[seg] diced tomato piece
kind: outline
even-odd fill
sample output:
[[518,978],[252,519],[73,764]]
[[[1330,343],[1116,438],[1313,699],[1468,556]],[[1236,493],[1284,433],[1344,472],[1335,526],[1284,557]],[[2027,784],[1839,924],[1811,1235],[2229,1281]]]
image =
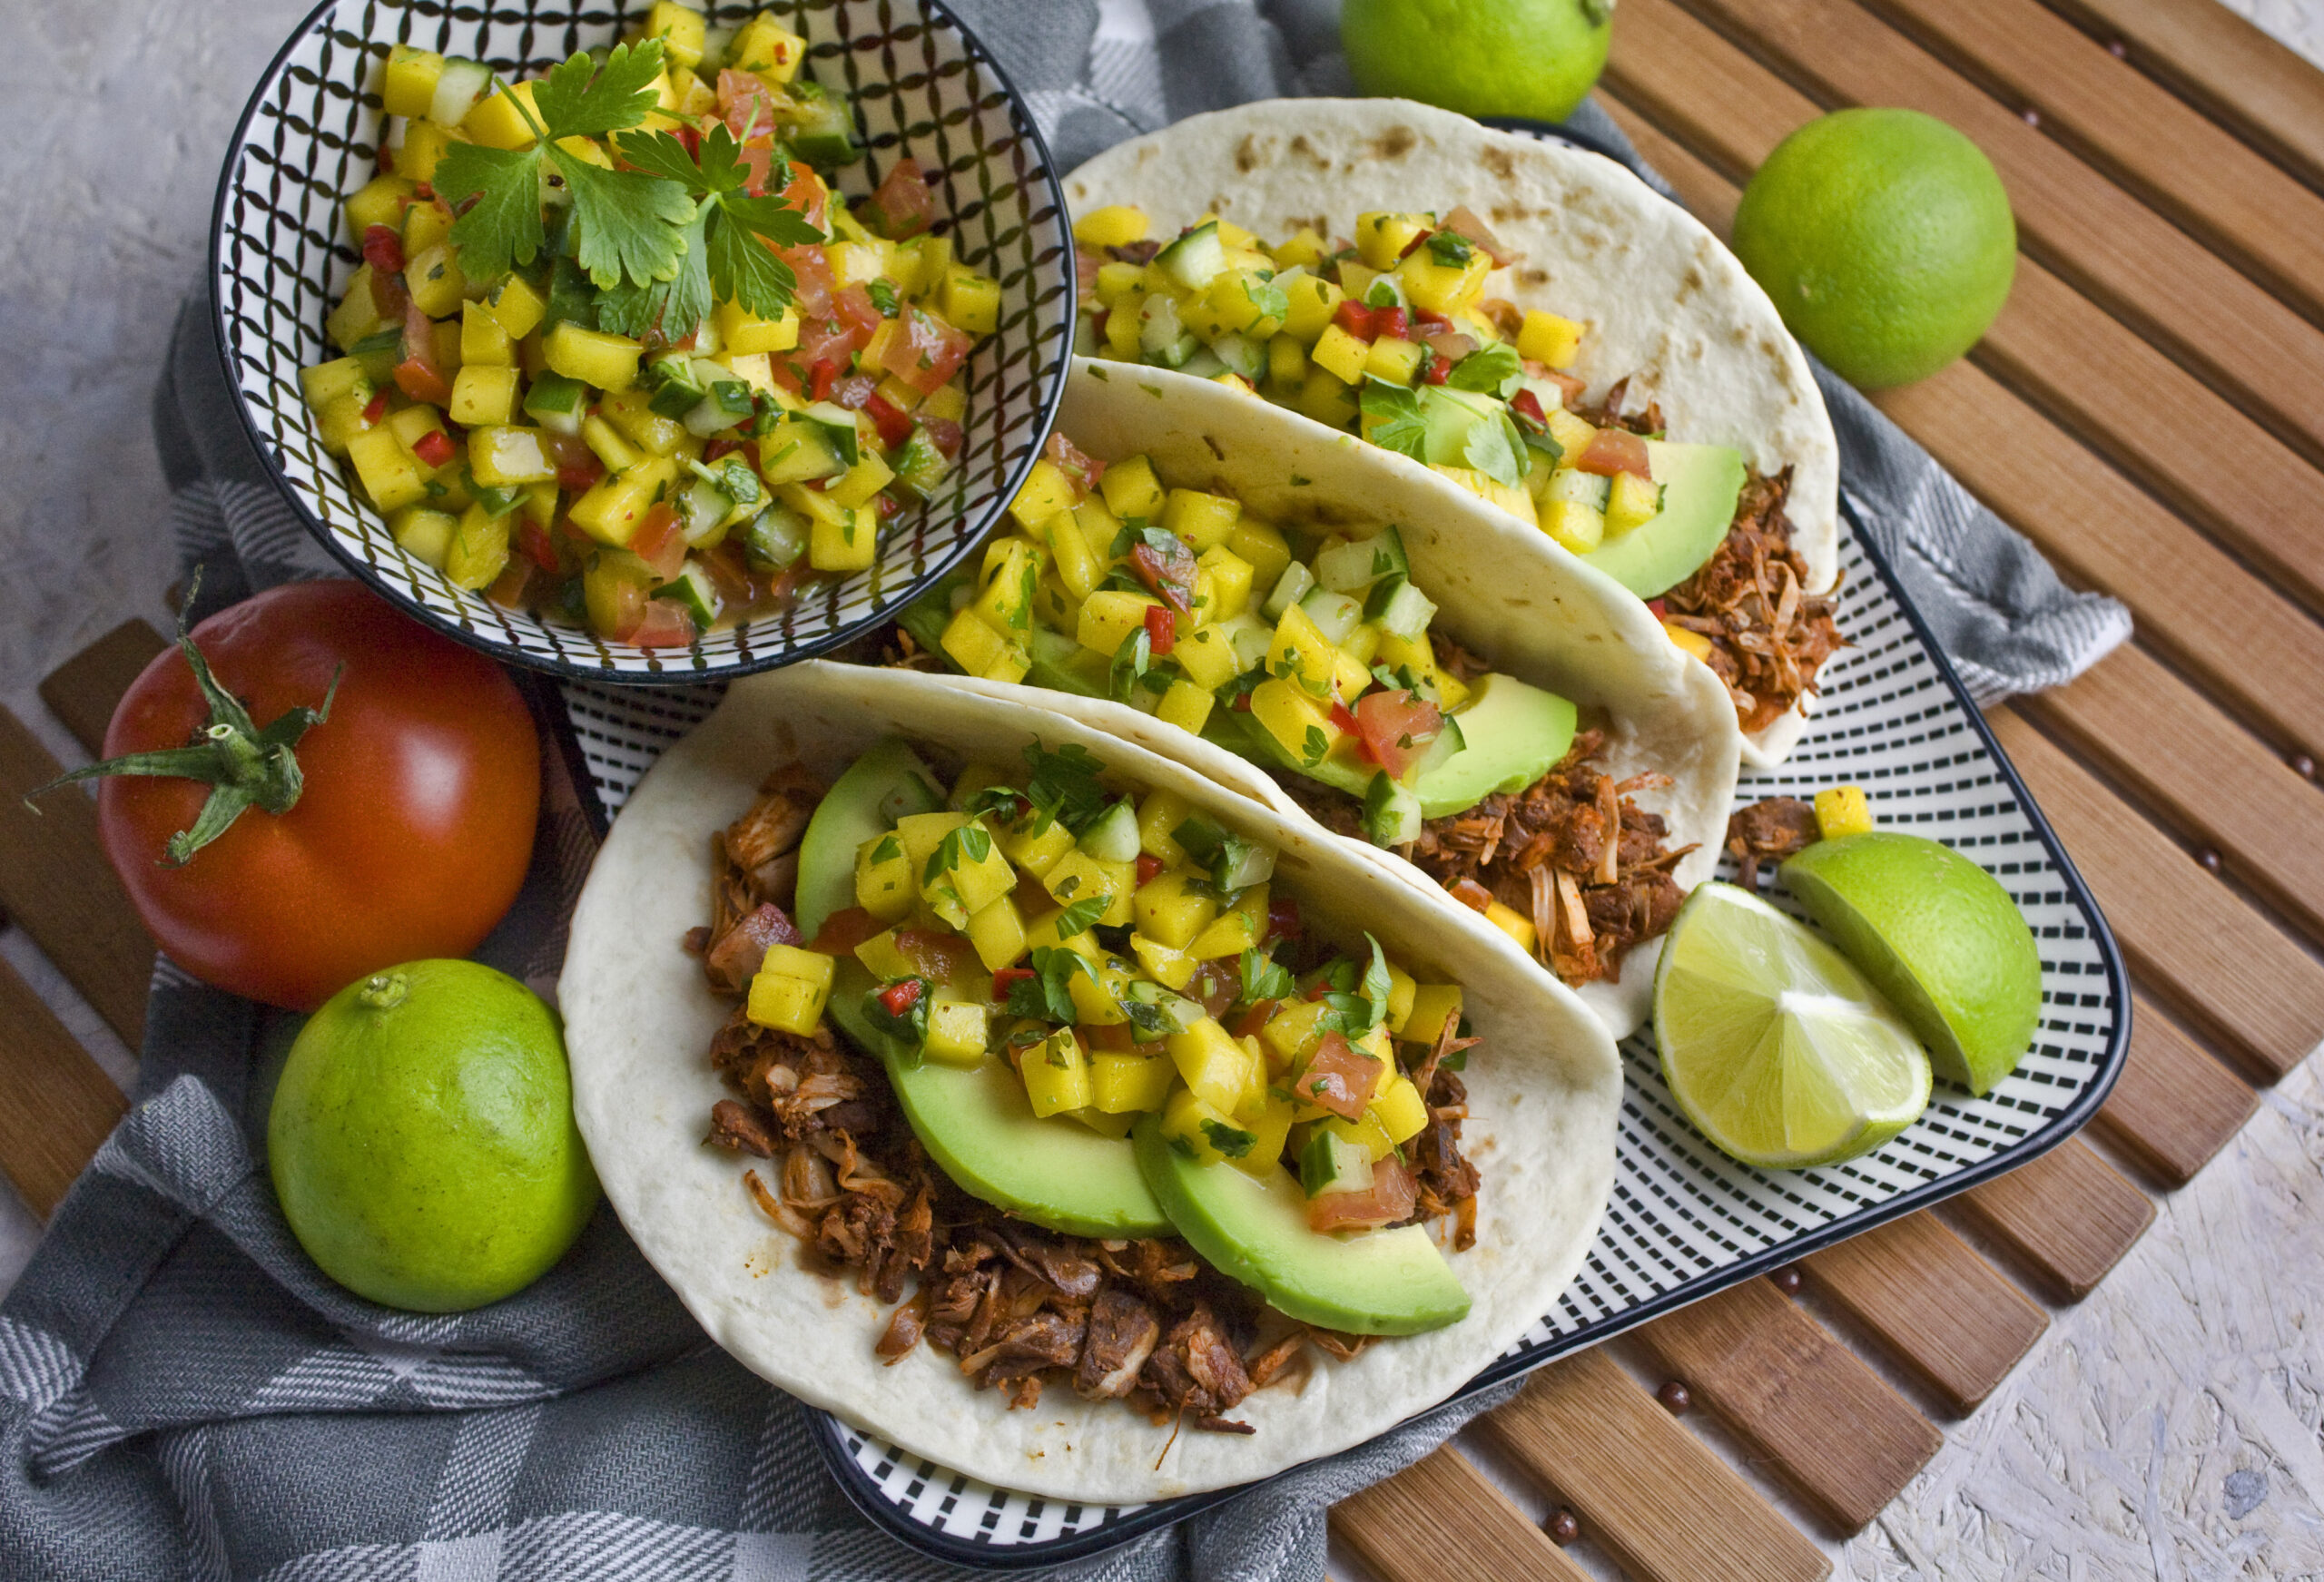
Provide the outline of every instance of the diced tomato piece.
[[370,293],[376,312],[381,319],[402,319],[410,307],[408,289],[401,274],[374,270],[369,280]]
[[1374,311],[1352,300],[1344,300],[1335,309],[1334,320],[1336,325],[1356,338],[1369,341],[1377,338]]
[[744,190],[750,196],[764,196],[773,178],[776,162],[775,145],[771,138],[759,138],[743,144],[739,152],[738,161],[744,172]]
[[741,543],[729,539],[708,552],[696,552],[696,558],[709,575],[717,595],[717,606],[722,610],[744,606],[753,602],[755,594]]
[[884,931],[886,926],[862,907],[846,909],[829,914],[817,935],[805,948],[818,953],[834,956],[851,955],[857,946]]
[[854,339],[853,350],[866,344],[886,318],[872,300],[866,288],[861,284],[851,284],[836,293],[832,300],[832,311]]
[[432,323],[419,307],[407,300],[402,345],[402,359],[392,371],[395,383],[409,398],[440,407],[449,404],[450,387],[437,359]]
[[1537,431],[1546,427],[1546,414],[1536,393],[1529,388],[1520,388],[1509,400],[1510,408],[1518,418]]
[[1257,1036],[1275,1015],[1280,1005],[1279,1000],[1263,999],[1253,1004],[1228,1031],[1237,1038]]
[[674,134],[681,143],[690,158],[698,160],[702,135],[699,128],[689,124],[681,123],[675,131]]
[[450,436],[442,429],[428,431],[413,443],[411,448],[415,457],[432,468],[445,467],[454,457],[454,446]]
[[793,303],[802,320],[803,346],[809,329],[816,320],[831,318],[834,285],[827,253],[821,246],[812,244],[774,250],[777,257],[792,270],[795,280]]
[[862,408],[872,418],[883,446],[891,448],[903,445],[910,439],[914,425],[911,416],[873,392],[862,404]]
[[931,441],[948,460],[957,459],[963,447],[964,432],[960,423],[945,418],[928,418],[921,424],[928,433]]
[[1141,852],[1136,860],[1137,882],[1140,887],[1149,883],[1164,870],[1165,865],[1161,859],[1153,855]]
[[1329,717],[1334,727],[1344,734],[1357,734],[1361,731],[1356,716],[1342,703],[1334,701]]
[[1236,692],[1229,705],[1230,712],[1247,713],[1251,712],[1250,694],[1248,691]]
[[1535,359],[1526,359],[1521,361],[1522,371],[1529,377],[1557,384],[1563,394],[1565,405],[1570,408],[1581,400],[1586,392],[1586,386],[1581,378],[1562,372]]
[[1647,601],[1649,610],[1659,620],[1667,617],[1667,604],[1665,599],[1659,597]]
[[693,620],[684,607],[675,600],[647,598],[642,622],[626,640],[640,647],[683,646],[692,644],[697,634]]
[[591,488],[604,476],[606,469],[602,461],[579,436],[557,434],[543,431],[540,437],[544,447],[557,467],[557,483],[561,488],[577,494]]
[[1117,1053],[1130,1053],[1137,1047],[1134,1025],[1127,1021],[1101,1026],[1078,1026],[1073,1030],[1089,1050]]
[[1626,472],[1651,480],[1650,462],[1644,437],[1620,428],[1601,428],[1573,464],[1581,471],[1611,477]]
[[389,398],[387,390],[380,388],[364,408],[362,416],[367,424],[375,425],[379,422],[386,413]]
[[812,400],[822,401],[829,399],[840,378],[845,365],[844,357],[825,357],[815,361],[810,370],[809,388]]
[[1084,496],[1098,486],[1105,469],[1105,463],[1081,451],[1060,431],[1052,430],[1044,448],[1044,457],[1071,481]]
[[1473,879],[1462,878],[1445,887],[1449,894],[1462,904],[1480,913],[1485,912],[1496,899],[1486,887]]
[[875,231],[889,240],[903,240],[928,227],[936,208],[933,194],[915,159],[906,158],[891,167],[870,198]]
[[1414,310],[1414,320],[1423,334],[1445,333],[1453,331],[1453,324],[1451,319],[1443,315],[1425,310]]
[[770,134],[774,127],[773,96],[763,80],[753,73],[726,68],[719,73],[716,90],[720,111],[728,129],[739,144]]
[[1099,270],[1103,260],[1096,251],[1078,245],[1075,251],[1078,302],[1087,302],[1095,295]]
[[884,1009],[893,1016],[904,1016],[918,1003],[925,991],[925,984],[918,978],[906,978],[889,985],[878,991],[878,997]]
[[534,564],[521,555],[508,561],[501,573],[487,588],[487,596],[497,604],[511,608],[524,608],[528,586],[538,570]]
[[1399,260],[1411,255],[1425,243],[1433,231],[1423,231],[1411,239],[1399,252]]
[[706,463],[714,462],[729,455],[749,450],[755,442],[722,437],[709,440],[705,445],[702,459]]
[[1410,339],[1411,327],[1407,311],[1403,307],[1391,306],[1374,310],[1374,320],[1379,338]]
[[788,177],[780,195],[786,204],[800,211],[816,230],[828,234],[830,231],[829,220],[830,189],[821,177],[804,163],[793,162],[788,165]]
[[1216,1018],[1223,1017],[1239,995],[1239,972],[1232,958],[1222,958],[1205,961],[1198,965],[1184,991],[1187,997],[1202,1004],[1206,1014]]
[[647,564],[659,582],[668,582],[676,577],[684,567],[687,546],[677,514],[670,505],[665,502],[653,505],[633,536],[627,547]]
[[863,410],[872,397],[879,382],[875,378],[867,374],[857,374],[840,379],[835,383],[830,398],[835,404],[851,410]]
[[1012,968],[999,969],[992,977],[992,994],[996,1002],[1005,1005],[1014,983],[1034,979],[1038,975],[1031,968]]
[[916,306],[906,307],[897,321],[903,333],[887,337],[880,357],[886,370],[923,395],[931,394],[949,382],[975,345],[973,337]]
[[405,261],[400,235],[392,228],[380,223],[366,227],[362,239],[361,251],[366,260],[375,271],[394,274],[403,271]]
[[1142,540],[1133,545],[1129,557],[1132,573],[1150,592],[1180,613],[1189,613],[1197,568],[1195,556],[1184,542],[1172,536],[1166,549],[1159,549]]
[[878,515],[883,522],[900,514],[902,507],[901,502],[892,494],[884,490],[873,498],[872,504]]
[[1362,1118],[1384,1067],[1378,1056],[1354,1047],[1341,1032],[1325,1033],[1313,1056],[1291,1080],[1290,1086],[1296,1099],[1353,1121]]
[[1263,942],[1279,939],[1297,939],[1303,936],[1303,924],[1299,906],[1295,899],[1286,895],[1270,895],[1267,911],[1266,930]]
[[1148,606],[1145,614],[1144,624],[1148,636],[1151,655],[1156,658],[1165,657],[1171,653],[1175,645],[1178,613],[1167,605]]
[[1453,362],[1452,358],[1431,349],[1423,361],[1420,371],[1421,382],[1431,385],[1442,385],[1446,382]]
[[1306,1203],[1310,1229],[1320,1233],[1372,1229],[1400,1223],[1411,1218],[1416,1203],[1415,1183],[1406,1164],[1392,1155],[1374,1163],[1372,1185],[1367,1191],[1324,1193]]
[[929,929],[907,929],[898,931],[895,943],[907,960],[922,975],[938,982],[956,982],[972,976],[980,967],[971,944],[961,936]]
[[1436,705],[1409,690],[1377,689],[1360,699],[1354,712],[1366,756],[1398,781],[1423,757],[1442,732],[1442,715]]
[[517,533],[517,544],[520,554],[527,559],[545,571],[553,574],[559,570],[559,557],[549,531],[527,516]]

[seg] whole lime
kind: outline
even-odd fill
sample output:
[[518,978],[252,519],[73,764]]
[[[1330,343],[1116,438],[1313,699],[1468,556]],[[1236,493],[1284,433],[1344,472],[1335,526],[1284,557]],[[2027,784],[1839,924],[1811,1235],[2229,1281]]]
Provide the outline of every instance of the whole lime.
[[1903,108],[1840,110],[1801,126],[1778,145],[1747,184],[1733,225],[1733,249],[1800,341],[1842,377],[1866,389],[1894,387],[1926,377],[1960,357],[1986,331],[2008,296],[2014,276],[2016,235],[2006,192],[1984,153],[1969,138],[1933,116]]
[[2041,961],[2030,928],[2006,889],[1981,866],[1935,840],[1898,831],[1876,830],[1816,842],[1782,864],[1781,881],[1846,955],[1880,989],[1926,1046],[1935,1075],[1980,1095],[1989,1092],[2024,1057],[2039,1021],[2042,1005]]
[[433,1312],[464,1311],[505,1298],[527,1285],[559,1260],[592,1214],[600,1190],[572,1114],[569,1070],[558,1026],[551,1011],[523,984],[487,967],[460,960],[420,960],[375,974],[340,991],[310,1017],[292,1046],[270,1109],[270,1171],[284,1213],[300,1243],[331,1278],[363,1297],[398,1308]]
[[1576,109],[1601,73],[1608,54],[1611,0],[1344,0],[1341,17],[1341,41],[1354,83],[1364,95],[1405,97],[1472,116],[1508,116],[1561,122]]

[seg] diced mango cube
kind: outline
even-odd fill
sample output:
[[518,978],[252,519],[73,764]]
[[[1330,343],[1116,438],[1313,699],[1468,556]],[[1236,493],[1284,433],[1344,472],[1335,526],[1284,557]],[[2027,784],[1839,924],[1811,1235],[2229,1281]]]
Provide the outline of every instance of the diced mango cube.
[[1159,525],[1185,540],[1198,555],[1224,542],[1241,513],[1241,503],[1230,496],[1177,487],[1167,492]]
[[1529,955],[1534,952],[1537,930],[1531,921],[1504,903],[1496,899],[1490,903],[1483,915],[1488,922],[1502,929]]
[[999,281],[957,263],[947,268],[933,299],[936,311],[953,327],[979,338],[992,335],[997,329],[1000,304],[1000,289]]
[[625,390],[636,384],[641,343],[623,336],[586,329],[575,320],[565,319],[549,330],[543,344],[547,365],[553,371],[613,393]]
[[1156,707],[1155,716],[1165,723],[1199,735],[1215,706],[1216,697],[1213,693],[1182,677],[1173,681]]
[[1148,230],[1148,219],[1143,210],[1131,205],[1108,205],[1090,211],[1073,221],[1073,233],[1077,241],[1090,248],[1102,249],[1126,246],[1145,240]]
[[396,544],[409,554],[438,571],[444,568],[451,540],[458,531],[458,518],[447,512],[409,505],[387,516],[390,531]]
[[1364,360],[1363,371],[1366,377],[1379,378],[1392,384],[1408,387],[1414,381],[1426,349],[1416,342],[1393,336],[1383,336],[1373,343]]
[[400,43],[392,46],[380,86],[385,113],[418,120],[427,116],[446,61],[442,54],[420,50]]
[[1814,800],[1815,814],[1822,839],[1830,840],[1873,830],[1874,822],[1866,793],[1860,786],[1843,785],[1818,791]]
[[1110,465],[1100,477],[1098,486],[1108,510],[1119,521],[1137,517],[1152,521],[1161,514],[1167,496],[1147,457],[1140,455]]
[[756,1024],[804,1037],[812,1037],[827,1004],[835,969],[834,958],[793,947],[771,945],[761,968],[751,981],[745,1016]]
[[1175,838],[1174,831],[1186,821],[1192,810],[1189,802],[1180,793],[1166,789],[1150,790],[1137,808],[1137,826],[1141,851],[1162,861],[1168,868],[1185,862],[1187,852]]
[[831,521],[819,516],[811,524],[809,562],[818,571],[853,571],[869,569],[878,558],[879,518],[876,506],[866,504],[843,512],[839,521]]
[[703,13],[667,0],[655,0],[644,23],[643,37],[662,39],[665,59],[690,71],[702,61],[706,34],[706,19]]
[[1355,222],[1355,242],[1363,261],[1375,270],[1392,270],[1416,240],[1433,229],[1433,217],[1425,213],[1371,211],[1359,214]]
[[447,550],[443,571],[456,585],[474,591],[485,588],[497,579],[507,563],[512,517],[493,516],[479,503],[468,506]]
[[1241,1105],[1251,1082],[1253,1061],[1250,1053],[1215,1019],[1205,1016],[1186,1031],[1171,1035],[1165,1040],[1167,1051],[1188,1089],[1222,1115],[1231,1115]]
[[1309,354],[1315,370],[1324,372],[1343,386],[1354,386],[1362,380],[1374,346],[1335,322],[1322,329]]
[[1398,1074],[1389,1079],[1384,1092],[1371,1103],[1368,1113],[1376,1115],[1384,1130],[1393,1143],[1401,1144],[1418,1134],[1428,1123],[1427,1106],[1410,1078]]
[[1174,950],[1185,950],[1217,914],[1216,900],[1196,885],[1207,886],[1207,876],[1190,868],[1175,868],[1159,874],[1136,890],[1132,911],[1137,933]]
[[1330,703],[1311,694],[1291,681],[1276,677],[1259,683],[1250,693],[1252,715],[1297,763],[1311,765],[1321,762],[1344,734],[1330,720]]
[[1042,879],[1058,860],[1075,848],[1075,838],[1062,822],[1054,821],[1037,832],[1030,818],[1021,825],[1003,834],[1000,840],[1004,852],[1019,870]]
[[454,380],[447,414],[451,420],[465,427],[498,426],[508,424],[513,415],[519,375],[515,368],[485,364],[463,365]]
[[990,1010],[984,1004],[939,997],[931,1003],[922,1053],[926,1058],[953,1066],[974,1066],[981,1062],[989,1050]]
[[895,922],[908,916],[918,898],[918,877],[899,837],[890,832],[865,841],[857,852],[854,892],[858,905],[881,922]]
[[1088,1107],[1092,1102],[1090,1074],[1087,1054],[1073,1028],[1061,1028],[1021,1056],[1019,1070],[1035,1115],[1045,1118],[1067,1111]]
[[1541,310],[1526,310],[1516,340],[1521,357],[1539,361],[1560,370],[1570,367],[1577,358],[1584,328],[1574,320]]
[[1109,657],[1134,634],[1144,627],[1147,610],[1158,606],[1159,601],[1148,595],[1118,589],[1100,589],[1092,593],[1082,604],[1076,631],[1077,641],[1082,645]]
[[1001,895],[970,916],[963,931],[987,969],[997,972],[1018,962],[1027,953],[1026,931],[1021,914],[1013,895]]
[[1089,1056],[1092,1105],[1099,1111],[1111,1114],[1131,1114],[1162,1109],[1177,1077],[1177,1066],[1167,1056],[1121,1052],[1097,1051]]
[[532,123],[527,121],[523,111],[531,111],[536,121],[539,118],[535,98],[537,84],[532,80],[504,84],[498,92],[476,103],[460,125],[477,144],[500,150],[515,150],[527,147],[537,141]]
[[1133,916],[1133,899],[1136,889],[1134,862],[1108,862],[1078,848],[1059,859],[1040,879],[1049,894],[1062,905],[1099,896],[1107,898],[1107,907],[1096,920],[1100,926],[1116,927],[1129,923]]
[[1324,1035],[1318,1024],[1329,1008],[1322,1001],[1299,1000],[1286,1002],[1262,1029],[1260,1037],[1270,1052],[1270,1060],[1279,1067],[1304,1060],[1314,1053]]
[[1179,1088],[1168,1100],[1159,1130],[1171,1145],[1205,1164],[1240,1161],[1250,1155],[1258,1140],[1254,1131],[1237,1125],[1229,1114],[1206,1102],[1190,1088]]
[[1035,461],[1010,507],[1010,513],[1020,526],[1029,532],[1059,514],[1070,511],[1080,500],[1080,490],[1052,463],[1044,457]]
[[390,513],[426,497],[428,480],[426,473],[389,427],[380,427],[352,436],[348,444],[349,457],[366,493],[381,513]]
[[807,49],[804,39],[783,27],[772,12],[761,12],[737,31],[727,45],[724,59],[727,66],[761,74],[778,85],[789,83],[795,77]]

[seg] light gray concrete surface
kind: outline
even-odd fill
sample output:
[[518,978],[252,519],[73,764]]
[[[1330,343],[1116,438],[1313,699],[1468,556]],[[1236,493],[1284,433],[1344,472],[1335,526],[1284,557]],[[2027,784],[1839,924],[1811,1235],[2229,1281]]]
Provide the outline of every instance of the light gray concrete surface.
[[[2055,1313],[2050,1333],[1983,1411],[1949,1430],[1946,1449],[1869,1532],[1831,1549],[1842,1578],[2258,1578],[2324,1575],[2324,1086],[2305,1067],[2268,1096],[2260,1118],[2190,1188],[2165,1200],[2154,1229],[2088,1302]],[[198,5],[141,0],[1,1],[0,95],[11,129],[0,158],[0,562],[16,569],[0,586],[0,698],[70,762],[80,755],[33,695],[38,676],[131,614],[161,623],[172,566],[162,524],[166,503],[148,435],[147,401],[178,301],[200,279],[217,163],[249,87],[309,0],[230,0]],[[18,932],[0,934],[0,955],[32,979],[118,1079],[130,1076],[130,1057]],[[2223,0],[2323,64],[2324,0]],[[12,1282],[38,1236],[31,1215],[0,1186],[0,1292]],[[1614,1575],[1585,1545],[1580,1557],[1600,1575]]]

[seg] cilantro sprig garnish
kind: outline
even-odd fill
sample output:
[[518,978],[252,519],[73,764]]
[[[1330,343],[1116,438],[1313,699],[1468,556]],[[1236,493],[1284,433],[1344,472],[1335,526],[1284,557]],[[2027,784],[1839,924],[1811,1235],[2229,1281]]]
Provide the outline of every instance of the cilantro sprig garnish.
[[[709,311],[714,299],[730,300],[758,318],[778,319],[791,301],[797,283],[793,270],[771,250],[821,242],[824,238],[801,211],[774,195],[752,197],[745,189],[751,176],[740,145],[722,124],[701,139],[697,158],[670,132],[623,132],[614,141],[623,159],[641,172],[675,183],[686,193],[690,212],[679,229],[684,242],[674,274],[645,283],[630,281],[608,290],[598,304],[599,327],[632,336],[669,329],[682,336]],[[784,177],[779,169],[769,179],[778,184]]]
[[545,166],[570,192],[579,232],[578,261],[601,290],[627,280],[642,283],[674,276],[684,245],[679,228],[694,217],[694,207],[682,184],[658,176],[608,170],[557,145],[561,138],[602,136],[639,124],[656,102],[654,88],[663,66],[660,40],[615,46],[602,66],[585,53],[577,53],[538,81],[529,108],[521,95],[508,96],[537,135],[533,147],[517,152],[455,142],[437,166],[434,185],[458,214],[449,237],[461,250],[462,270],[471,279],[493,280],[537,258],[545,242],[541,192]]

